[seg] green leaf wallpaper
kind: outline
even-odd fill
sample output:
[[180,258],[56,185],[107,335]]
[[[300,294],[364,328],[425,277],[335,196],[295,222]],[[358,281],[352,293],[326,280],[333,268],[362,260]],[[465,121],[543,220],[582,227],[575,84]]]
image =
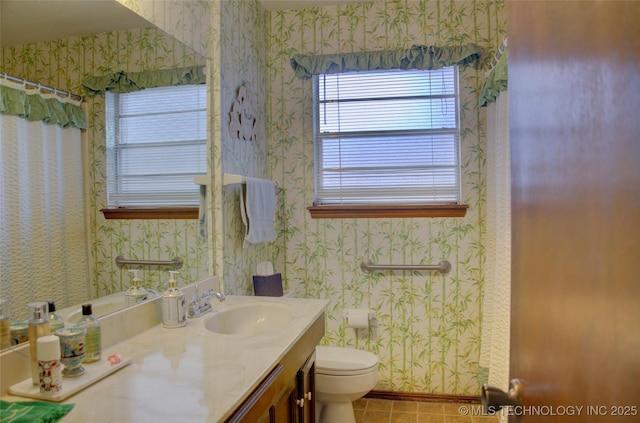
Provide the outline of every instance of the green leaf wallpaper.
[[[268,123],[267,103],[268,75],[267,71],[268,49],[268,14],[256,1],[226,1],[221,3],[220,17],[221,109],[221,156],[223,172],[261,178],[270,178],[267,155],[269,140],[266,135]],[[267,244],[244,247],[245,226],[241,219],[240,200],[241,185],[232,185],[222,188],[223,208],[221,218],[223,222],[223,276],[226,293],[245,295],[253,295],[252,276],[256,271],[258,262],[272,260],[271,252],[272,245]],[[240,86],[244,86],[253,103],[254,113],[257,118],[255,129],[257,139],[253,141],[234,139],[229,133],[228,126],[231,107]]]
[[[279,237],[274,250],[276,268],[283,273],[289,287],[300,296],[330,299],[326,335],[322,343],[361,348],[376,353],[380,359],[380,382],[377,389],[396,391],[462,394],[479,394],[478,372],[484,275],[485,197],[485,113],[476,106],[485,71],[468,68],[461,71],[461,149],[463,202],[470,206],[465,219],[311,219],[306,208],[313,203],[313,134],[311,81],[295,78],[288,61],[293,53],[330,53],[407,47],[413,44],[443,45],[473,42],[484,48],[489,59],[505,34],[502,1],[389,0],[385,1],[276,12],[271,14],[269,53],[269,162],[271,173],[283,189],[279,204]],[[385,264],[436,264],[446,258],[454,267],[448,275],[405,272],[364,274],[359,267],[362,260]],[[367,308],[376,311],[377,319],[369,330],[355,330],[346,326],[344,311],[350,308]]]
[[[87,101],[87,167],[91,229],[92,284],[97,292],[106,293],[128,287],[129,277],[113,264],[117,254],[148,259],[169,258],[178,253],[186,259],[181,282],[197,281],[211,272],[220,275],[228,294],[252,294],[251,277],[260,261],[271,260],[284,279],[286,289],[301,297],[330,299],[324,344],[356,347],[374,352],[380,357],[380,390],[479,395],[478,366],[480,351],[484,284],[486,175],[485,162],[485,110],[477,107],[485,70],[469,68],[461,71],[461,150],[463,202],[470,207],[465,218],[359,219],[311,219],[306,208],[313,203],[313,139],[311,81],[295,78],[288,61],[294,53],[329,53],[405,47],[415,44],[440,45],[474,42],[485,50],[485,66],[505,35],[504,0],[387,0],[268,13],[256,0],[168,1],[118,0],[193,48],[188,48],[156,29],[124,31],[2,49],[2,66],[5,72],[78,93],[84,76],[122,69],[134,71],[200,64],[207,64],[210,120],[209,161],[211,180],[208,203],[208,244],[199,239],[196,220],[156,221],[105,221],[98,209],[105,207],[104,126],[102,98],[96,97]],[[278,184],[277,240],[265,246],[242,247],[244,230],[239,211],[239,187],[221,187],[223,171],[277,180]],[[232,140],[226,128],[231,103],[240,84],[250,87],[258,115],[257,141]],[[392,264],[433,264],[445,259],[453,264],[450,274],[401,272],[365,274],[359,268],[361,260]],[[348,308],[368,308],[376,312],[377,319],[368,331],[348,328],[343,317]],[[153,287],[160,287],[165,280],[162,275],[144,272]]]
[[[85,133],[86,189],[90,220],[89,237],[89,250],[91,266],[90,279],[94,296],[108,294],[128,288],[131,280],[131,275],[115,265],[115,259],[119,254],[127,258],[154,260],[170,260],[179,255],[185,262],[178,279],[183,284],[199,280],[207,276],[207,245],[198,236],[197,220],[105,220],[100,210],[106,207],[106,185],[104,96],[87,98],[83,106],[87,114],[88,128]],[[99,75],[121,70],[132,72],[205,64],[204,59],[190,48],[154,28],[127,30],[6,48],[2,48],[2,68],[6,73],[75,93],[84,94],[80,84],[87,75]],[[161,290],[168,279],[168,274],[149,268],[141,272],[145,286]]]

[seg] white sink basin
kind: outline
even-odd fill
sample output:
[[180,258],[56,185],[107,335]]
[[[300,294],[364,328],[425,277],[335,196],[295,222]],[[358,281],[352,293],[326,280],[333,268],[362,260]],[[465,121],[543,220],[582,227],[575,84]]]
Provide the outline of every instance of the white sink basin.
[[206,329],[214,333],[232,335],[255,335],[276,330],[281,328],[288,323],[292,321],[293,317],[292,308],[286,304],[266,303],[256,303],[252,304],[243,304],[231,305],[216,312],[202,321]]

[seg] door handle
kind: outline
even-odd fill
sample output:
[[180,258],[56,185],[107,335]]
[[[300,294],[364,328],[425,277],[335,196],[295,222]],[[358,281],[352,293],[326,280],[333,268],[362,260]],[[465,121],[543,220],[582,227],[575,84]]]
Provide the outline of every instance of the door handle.
[[481,402],[484,413],[491,414],[498,412],[502,407],[514,407],[522,405],[521,392],[522,394],[523,385],[521,381],[517,379],[511,379],[508,392],[505,392],[498,388],[489,385],[485,383],[482,387],[481,398]]

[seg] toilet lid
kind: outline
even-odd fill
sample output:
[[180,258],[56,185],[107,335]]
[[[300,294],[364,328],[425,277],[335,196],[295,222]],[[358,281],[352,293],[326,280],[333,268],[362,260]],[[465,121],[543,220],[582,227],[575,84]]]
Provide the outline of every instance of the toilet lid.
[[378,357],[370,352],[353,348],[318,346],[316,349],[316,372],[329,375],[352,375],[366,373],[376,369],[378,362]]

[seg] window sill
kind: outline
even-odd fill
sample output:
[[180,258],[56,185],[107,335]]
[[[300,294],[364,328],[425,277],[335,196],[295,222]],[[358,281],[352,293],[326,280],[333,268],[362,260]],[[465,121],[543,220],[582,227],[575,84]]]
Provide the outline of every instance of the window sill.
[[169,219],[198,219],[199,215],[199,209],[196,207],[163,207],[159,208],[127,208],[105,209],[100,209],[106,220],[119,219],[134,219],[149,220],[156,219],[160,220]]
[[468,205],[403,205],[381,206],[373,206],[337,205],[335,206],[312,206],[308,208],[313,219],[334,218],[404,218],[425,217],[429,218],[450,217],[464,217],[468,208]]

